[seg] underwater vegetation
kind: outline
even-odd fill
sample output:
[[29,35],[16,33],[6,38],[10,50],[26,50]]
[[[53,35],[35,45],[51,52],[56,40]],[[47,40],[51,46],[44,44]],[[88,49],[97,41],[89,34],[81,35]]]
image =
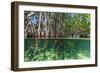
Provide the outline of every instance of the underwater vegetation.
[[31,61],[41,61],[56,60],[61,60],[76,59],[86,59],[90,58],[90,40],[88,39],[38,39],[38,40],[30,38],[26,38],[28,39],[25,39],[24,44],[24,49],[25,47],[24,52],[24,61],[28,62]]

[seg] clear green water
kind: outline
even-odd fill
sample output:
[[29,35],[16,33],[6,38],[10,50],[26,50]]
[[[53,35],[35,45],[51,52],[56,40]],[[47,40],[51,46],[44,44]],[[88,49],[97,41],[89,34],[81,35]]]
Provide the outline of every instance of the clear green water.
[[31,61],[40,61],[55,60],[61,60],[76,59],[86,59],[90,58],[90,40],[88,39],[41,39],[35,40],[37,39],[27,38],[29,39],[25,39],[24,44],[24,49],[25,47],[24,52],[24,61],[28,62]]

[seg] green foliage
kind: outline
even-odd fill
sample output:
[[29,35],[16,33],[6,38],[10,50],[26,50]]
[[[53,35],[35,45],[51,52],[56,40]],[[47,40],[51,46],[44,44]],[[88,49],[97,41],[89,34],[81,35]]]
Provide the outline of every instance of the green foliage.
[[56,37],[63,36],[69,38],[69,37],[74,38],[90,38],[90,23],[91,17],[89,13],[70,13],[62,12],[64,13],[58,12],[52,12],[36,11],[25,11],[24,14],[24,21],[25,29],[24,27],[25,31],[24,29],[25,38],[30,37],[38,37],[36,36],[41,37],[39,36],[50,37],[54,36]]
[[65,31],[69,31],[67,32],[66,33],[67,38],[68,37],[75,37],[76,38],[78,34],[80,38],[84,37],[85,38],[89,38],[90,30],[90,14],[86,14],[82,13],[84,14],[80,13],[65,13],[64,16],[64,25],[63,23],[65,30]]

